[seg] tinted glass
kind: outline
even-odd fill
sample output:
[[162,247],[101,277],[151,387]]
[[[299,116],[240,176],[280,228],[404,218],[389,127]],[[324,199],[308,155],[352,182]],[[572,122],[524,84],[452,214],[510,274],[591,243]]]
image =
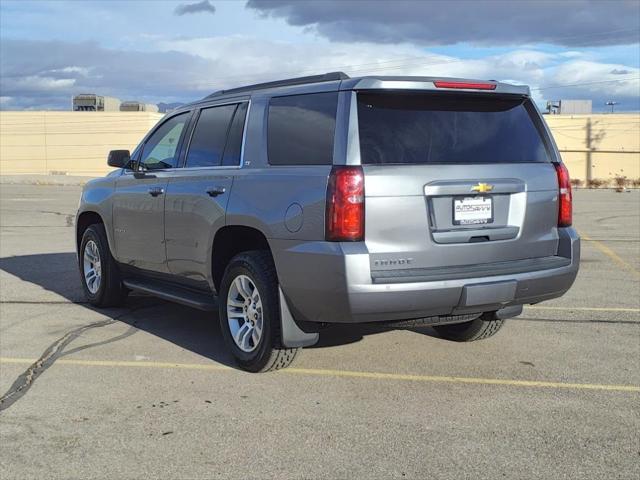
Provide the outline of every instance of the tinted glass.
[[358,117],[362,163],[369,164],[482,163],[547,162],[549,157],[540,133],[533,120],[531,104],[526,104],[523,98],[485,97],[468,95],[366,93],[358,93]]
[[147,141],[144,146],[140,162],[145,168],[150,170],[157,169],[172,168],[177,166],[178,155],[176,150],[179,144],[180,138],[186,122],[190,113],[184,113],[171,118],[161,125]]
[[247,103],[239,104],[234,115],[227,139],[226,147],[225,148],[222,163],[223,166],[234,166],[239,165],[242,144],[243,130],[248,105]]
[[337,100],[338,96],[337,92],[332,92],[272,98],[269,105],[268,130],[268,149],[269,163],[273,165],[320,165],[332,163]]
[[201,167],[220,166],[225,146],[230,123],[236,108],[236,104],[222,106],[203,109],[201,112],[192,136],[186,162],[186,167]]

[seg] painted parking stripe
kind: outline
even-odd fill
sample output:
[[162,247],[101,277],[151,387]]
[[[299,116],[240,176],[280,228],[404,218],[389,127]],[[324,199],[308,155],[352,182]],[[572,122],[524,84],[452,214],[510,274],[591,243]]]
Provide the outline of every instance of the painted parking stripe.
[[621,312],[640,313],[640,308],[627,308],[605,307],[566,307],[544,306],[537,306],[525,306],[524,309],[539,310],[564,311],[583,311],[606,312]]
[[[510,386],[516,387],[579,390],[587,390],[640,393],[640,386],[631,385],[573,383],[540,381],[465,377],[418,375],[323,369],[289,368],[278,371],[282,374],[352,378],[438,383],[447,383]],[[93,360],[59,359],[55,364],[83,366],[122,367],[216,371],[238,371],[230,367],[210,364],[190,364],[165,362]],[[36,359],[0,357],[0,364],[32,364]]]
[[582,239],[594,245],[600,251],[607,256],[617,264],[623,269],[632,273],[635,277],[640,278],[640,272],[632,265],[628,262],[623,259],[616,253],[604,243],[593,239],[583,233],[579,232]]

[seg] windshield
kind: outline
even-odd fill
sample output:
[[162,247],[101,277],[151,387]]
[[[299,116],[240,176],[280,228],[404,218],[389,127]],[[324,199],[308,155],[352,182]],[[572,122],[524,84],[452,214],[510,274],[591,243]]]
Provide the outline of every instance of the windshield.
[[470,94],[358,92],[358,118],[362,164],[405,164],[546,162],[550,161],[543,139],[533,120],[534,107],[527,99],[520,97],[483,96]]

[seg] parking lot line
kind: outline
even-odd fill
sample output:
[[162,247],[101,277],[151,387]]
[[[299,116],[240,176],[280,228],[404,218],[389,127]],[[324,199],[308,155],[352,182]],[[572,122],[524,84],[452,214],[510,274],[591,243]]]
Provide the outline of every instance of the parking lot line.
[[590,242],[592,244],[599,250],[611,259],[617,264],[625,270],[629,271],[636,277],[640,278],[640,272],[633,266],[622,258],[605,244],[597,240],[595,240],[584,234],[580,231],[580,235],[584,241]]
[[[400,374],[377,372],[319,369],[295,368],[289,368],[279,371],[283,374],[298,374],[312,376],[338,377],[421,382],[511,386],[515,387],[561,389],[584,390],[591,390],[640,393],[640,386],[628,385],[574,383],[522,380],[467,377]],[[75,359],[60,359],[55,363],[65,365],[111,367],[126,367],[164,369],[175,369],[217,371],[238,371],[233,368],[221,365],[203,364],[191,364],[167,362],[132,361],[85,360]],[[0,364],[20,364],[29,365],[36,361],[35,359],[0,357]]]
[[524,309],[543,310],[568,311],[583,311],[606,312],[627,312],[636,313],[640,312],[640,308],[629,308],[607,307],[566,307],[544,306],[539,306],[525,306]]

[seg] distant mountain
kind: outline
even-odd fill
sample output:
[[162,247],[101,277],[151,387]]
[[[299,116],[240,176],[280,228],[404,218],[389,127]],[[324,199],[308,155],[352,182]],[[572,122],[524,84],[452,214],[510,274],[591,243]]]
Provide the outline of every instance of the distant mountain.
[[173,110],[185,104],[183,103],[176,102],[172,103],[162,103],[162,102],[157,104],[160,113],[165,113],[169,111]]

